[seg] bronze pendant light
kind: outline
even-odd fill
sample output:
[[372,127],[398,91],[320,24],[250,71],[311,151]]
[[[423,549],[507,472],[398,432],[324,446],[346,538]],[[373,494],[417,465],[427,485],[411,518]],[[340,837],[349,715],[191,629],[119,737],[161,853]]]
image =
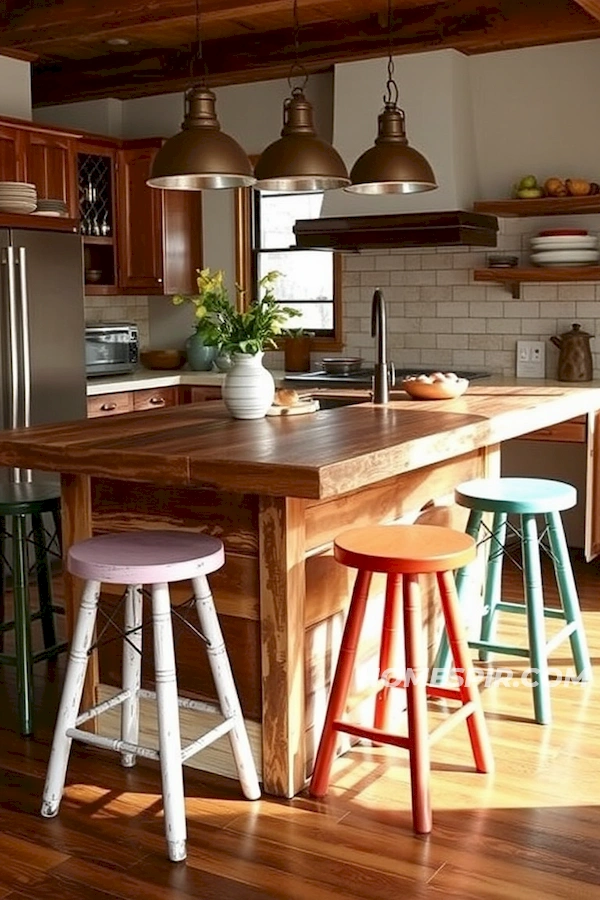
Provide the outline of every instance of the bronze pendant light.
[[345,187],[346,191],[364,194],[377,195],[399,193],[415,193],[437,189],[437,184],[431,166],[422,154],[409,146],[405,130],[405,115],[403,110],[398,107],[398,87],[393,77],[394,67],[392,51],[392,13],[391,0],[388,0],[388,76],[386,84],[387,94],[384,98],[384,110],[378,115],[378,134],[374,145],[359,157],[352,168],[350,175],[351,184]]
[[[180,132],[173,136],[164,144],[155,157],[147,184],[152,187],[170,190],[195,190],[245,187],[254,184],[255,180],[250,161],[243,149],[233,138],[221,131],[215,110],[216,96],[206,85],[203,74],[200,85],[192,88],[185,94],[185,113]],[[197,57],[203,64],[200,34],[199,1],[196,0]]]
[[[314,126],[312,106],[305,96],[304,91],[308,78],[306,71],[298,61],[298,25],[297,0],[293,0],[295,60],[288,78],[292,95],[284,100],[283,125],[280,138],[264,150],[255,166],[256,188],[267,191],[288,192],[321,191],[344,187],[350,183],[346,167],[341,157],[331,145],[317,136]],[[302,86],[291,87],[292,78],[299,75],[303,80]]]

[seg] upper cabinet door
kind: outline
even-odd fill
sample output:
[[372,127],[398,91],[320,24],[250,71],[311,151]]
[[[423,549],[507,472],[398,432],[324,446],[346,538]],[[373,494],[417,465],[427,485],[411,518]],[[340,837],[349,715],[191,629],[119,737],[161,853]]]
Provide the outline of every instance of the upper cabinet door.
[[25,136],[23,132],[17,128],[0,123],[0,181],[24,181],[24,146]]
[[29,131],[24,134],[25,142],[25,180],[36,185],[38,198],[61,199],[66,203],[69,217],[74,218],[78,217],[78,208],[76,174],[76,142],[74,138],[48,132]]
[[124,291],[131,293],[136,291],[157,294],[196,293],[196,271],[202,266],[201,217],[201,192],[177,191],[164,191],[148,187],[146,183],[149,176],[153,160],[163,142],[160,138],[149,140],[125,142],[118,154],[118,227],[120,283]]
[[119,282],[123,288],[163,294],[162,226],[161,197],[162,192],[148,187],[146,183],[157,147],[140,146],[119,150],[117,161],[117,207],[120,272]]

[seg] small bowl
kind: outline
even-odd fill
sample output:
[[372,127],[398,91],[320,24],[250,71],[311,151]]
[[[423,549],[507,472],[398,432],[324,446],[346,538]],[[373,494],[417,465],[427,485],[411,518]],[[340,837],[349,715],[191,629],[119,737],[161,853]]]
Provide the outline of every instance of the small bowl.
[[145,368],[153,370],[175,370],[181,368],[184,364],[186,360],[186,354],[184,350],[170,349],[162,350],[146,350],[140,352],[140,361]]
[[327,374],[334,375],[348,375],[360,371],[363,361],[362,357],[333,357],[321,359],[320,364]]
[[85,279],[86,283],[97,283],[101,281],[102,277],[102,270],[87,270],[85,273]]
[[406,379],[401,382],[401,388],[414,399],[421,400],[443,400],[459,398],[468,389],[469,379],[462,378],[455,381],[448,380],[429,383],[412,379]]

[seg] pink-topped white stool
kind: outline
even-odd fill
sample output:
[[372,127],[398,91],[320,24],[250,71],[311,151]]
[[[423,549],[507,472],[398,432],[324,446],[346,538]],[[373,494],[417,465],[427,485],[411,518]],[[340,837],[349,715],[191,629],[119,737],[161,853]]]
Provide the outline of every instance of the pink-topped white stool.
[[[224,546],[218,538],[189,532],[149,531],[99,536],[74,544],[68,552],[68,571],[86,581],[73,637],[43,795],[42,815],[49,818],[57,814],[62,796],[72,739],[119,752],[124,766],[134,766],[137,755],[160,760],[166,836],[169,859],[177,862],[186,858],[186,825],[182,763],[227,733],[230,741],[243,794],[250,800],[261,796],[256,770],[225,645],[206,576],[224,564]],[[127,585],[124,624],[122,690],[113,698],[79,713],[89,653],[93,643],[101,582]],[[169,582],[192,580],[195,604],[219,701],[218,705],[178,697],[169,589]],[[141,689],[142,616],[142,585],[151,586],[156,692]],[[221,712],[223,721],[182,749],[180,735],[179,706],[200,711]],[[139,698],[157,699],[159,750],[139,745]],[[120,704],[121,708],[121,738],[113,739],[80,729],[81,724]]]

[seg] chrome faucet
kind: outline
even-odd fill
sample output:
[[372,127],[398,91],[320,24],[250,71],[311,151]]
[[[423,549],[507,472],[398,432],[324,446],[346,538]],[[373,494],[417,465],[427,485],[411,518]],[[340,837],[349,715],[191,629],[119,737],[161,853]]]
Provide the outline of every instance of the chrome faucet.
[[377,356],[374,370],[373,385],[373,403],[387,403],[389,399],[389,387],[395,383],[394,365],[387,360],[387,321],[385,301],[381,289],[376,289],[373,295],[371,313],[371,337],[377,337]]

